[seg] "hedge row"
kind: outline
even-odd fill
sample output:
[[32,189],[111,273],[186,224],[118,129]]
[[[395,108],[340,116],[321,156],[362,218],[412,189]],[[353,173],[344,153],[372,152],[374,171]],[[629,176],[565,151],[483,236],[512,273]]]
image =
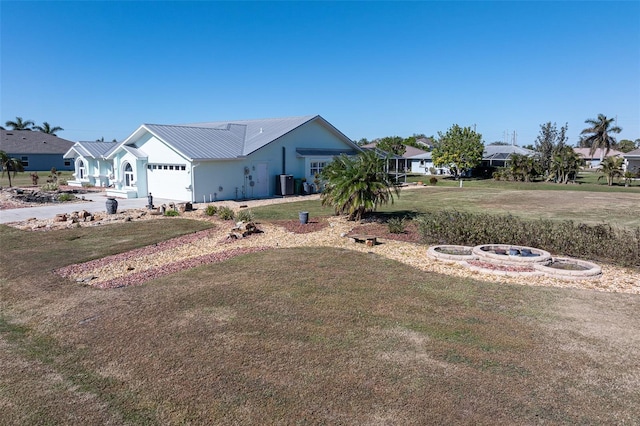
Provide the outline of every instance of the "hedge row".
[[539,248],[550,252],[555,255],[572,257],[630,267],[640,267],[640,228],[630,229],[613,227],[606,224],[588,225],[571,221],[527,220],[508,215],[478,214],[447,210],[417,217],[419,231],[425,244],[449,244],[473,246],[483,244],[512,244]]

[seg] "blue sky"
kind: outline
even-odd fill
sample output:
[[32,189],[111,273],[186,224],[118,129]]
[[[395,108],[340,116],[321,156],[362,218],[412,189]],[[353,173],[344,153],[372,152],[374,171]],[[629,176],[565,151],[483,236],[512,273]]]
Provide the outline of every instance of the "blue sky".
[[570,143],[575,143],[586,119],[602,114],[616,118],[623,131],[617,139],[640,139],[640,1],[619,2],[507,2],[196,2],[0,1],[0,119],[2,123],[17,116],[64,127],[58,135],[69,140],[124,139],[143,123],[170,124],[208,121],[310,115],[320,114],[352,139],[444,132],[453,124],[476,127],[488,144],[516,131],[519,146],[533,143],[543,122],[569,123]]

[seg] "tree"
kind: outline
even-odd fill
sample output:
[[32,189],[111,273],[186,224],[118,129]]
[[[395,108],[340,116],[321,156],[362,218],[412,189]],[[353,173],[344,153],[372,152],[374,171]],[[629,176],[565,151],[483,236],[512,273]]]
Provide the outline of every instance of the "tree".
[[323,169],[320,175],[325,184],[321,197],[322,205],[331,205],[337,214],[348,214],[348,220],[360,220],[364,214],[374,211],[381,205],[394,202],[394,194],[399,197],[399,189],[390,176],[385,170],[386,160],[378,156],[374,150],[366,150],[355,156],[348,156],[343,154],[336,158]]
[[492,142],[488,145],[495,146],[506,146],[510,145],[509,143],[502,141],[496,141]]
[[377,141],[376,148],[388,153],[397,155],[402,156],[406,150],[403,138],[396,136],[386,137],[382,138]]
[[520,180],[526,182],[530,182],[538,173],[538,162],[536,158],[530,156],[519,154],[512,154],[509,163],[509,168],[511,175],[516,180]]
[[598,114],[597,119],[588,119],[584,121],[591,126],[582,131],[580,135],[587,135],[584,141],[590,148],[590,155],[592,156],[599,147],[603,150],[600,160],[602,161],[607,154],[609,153],[610,149],[616,145],[616,139],[608,133],[619,133],[623,130],[617,126],[612,126],[612,123],[616,120],[613,118],[608,119],[604,114]]
[[558,131],[556,123],[548,122],[540,125],[540,131],[535,142],[535,151],[537,151],[539,155],[539,160],[541,171],[545,176],[549,176],[554,155],[558,153],[566,144],[568,137],[566,136],[568,128],[568,124],[567,123]]
[[484,148],[481,134],[475,132],[469,127],[462,128],[455,123],[445,134],[438,132],[439,137],[434,146],[432,153],[432,158],[435,166],[440,167],[444,166],[449,167],[455,178],[465,172],[480,164]]
[[9,182],[9,187],[12,187],[11,176],[12,172],[14,177],[19,172],[25,171],[22,163],[19,159],[10,157],[5,152],[0,150],[0,169],[2,169],[2,175],[3,177],[6,170]]
[[11,128],[11,130],[31,130],[31,128],[35,123],[31,120],[29,120],[23,121],[22,117],[16,117],[16,121],[6,121],[5,124],[6,126]]
[[39,131],[43,133],[51,134],[52,135],[57,137],[56,132],[65,130],[61,127],[57,126],[52,127],[47,121],[43,122],[42,126],[33,126],[33,130]]
[[550,171],[547,180],[552,180],[557,183],[567,183],[571,180],[575,180],[575,177],[579,171],[582,160],[580,156],[574,151],[572,147],[566,145],[562,145],[554,150],[550,166]]
[[607,179],[607,185],[612,187],[614,178],[618,177],[619,178],[623,176],[623,172],[622,168],[623,162],[623,158],[610,156],[605,158],[601,161],[598,173],[604,174],[597,179],[599,180],[604,177]]
[[622,139],[624,140],[619,141],[615,148],[620,151],[626,153],[636,149],[636,145],[633,141],[626,139]]

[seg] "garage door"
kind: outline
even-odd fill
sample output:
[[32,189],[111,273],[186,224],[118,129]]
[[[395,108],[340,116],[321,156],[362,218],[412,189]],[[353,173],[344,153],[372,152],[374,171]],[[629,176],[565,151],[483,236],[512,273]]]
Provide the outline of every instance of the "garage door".
[[150,164],[147,169],[147,179],[149,191],[154,197],[180,201],[191,201],[191,191],[188,189],[190,184],[190,176],[187,172],[186,165]]

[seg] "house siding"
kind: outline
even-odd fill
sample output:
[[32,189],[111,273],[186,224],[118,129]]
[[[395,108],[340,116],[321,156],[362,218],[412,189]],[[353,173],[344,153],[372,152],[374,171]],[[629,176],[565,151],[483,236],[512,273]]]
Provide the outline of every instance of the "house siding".
[[65,160],[62,154],[41,154],[19,153],[6,152],[9,157],[16,158],[20,160],[24,157],[27,157],[28,165],[23,167],[25,171],[49,171],[54,167],[59,171],[74,171],[74,165],[72,160]]

